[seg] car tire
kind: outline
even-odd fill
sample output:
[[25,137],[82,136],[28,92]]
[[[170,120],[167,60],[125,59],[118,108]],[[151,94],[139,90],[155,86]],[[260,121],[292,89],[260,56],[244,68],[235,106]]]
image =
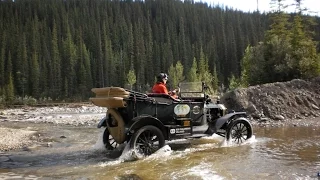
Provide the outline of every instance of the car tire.
[[113,150],[117,148],[118,146],[119,148],[119,145],[112,136],[109,132],[108,128],[105,128],[103,135],[103,143],[106,149],[109,150]]
[[165,145],[165,139],[163,134],[161,130],[158,128],[154,126],[148,125],[149,126],[144,126],[139,129],[135,132],[131,138],[130,143],[130,148],[133,149],[143,156],[148,156],[152,154],[158,150]]
[[247,120],[243,119],[237,119],[232,121],[227,129],[227,140],[232,142],[236,144],[240,144],[252,137],[253,132],[252,131],[252,127],[250,123]]

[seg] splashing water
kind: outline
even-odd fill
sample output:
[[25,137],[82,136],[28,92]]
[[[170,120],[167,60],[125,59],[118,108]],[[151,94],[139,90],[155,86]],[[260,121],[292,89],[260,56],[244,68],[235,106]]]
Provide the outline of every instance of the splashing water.
[[98,138],[95,144],[93,145],[92,150],[105,150],[105,146],[103,142],[103,130],[98,136]]
[[232,147],[244,145],[249,144],[255,143],[257,141],[255,137],[255,135],[251,135],[253,136],[242,143],[238,144],[231,141],[233,140],[229,140],[229,141],[225,138],[221,143],[220,147]]

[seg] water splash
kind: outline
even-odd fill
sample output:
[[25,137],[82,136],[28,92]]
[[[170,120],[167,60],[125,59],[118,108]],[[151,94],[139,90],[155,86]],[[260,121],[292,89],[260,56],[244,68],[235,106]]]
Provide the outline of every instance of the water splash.
[[211,139],[222,140],[225,138],[217,134],[212,134],[214,135],[203,137],[201,138],[204,139]]
[[228,141],[226,138],[221,142],[220,147],[232,147],[244,145],[248,144],[252,144],[258,141],[256,139],[254,134],[253,136],[252,134],[252,137],[243,142],[239,144],[235,143],[230,140]]
[[92,150],[97,150],[97,151],[101,150],[105,150],[105,146],[103,142],[103,131],[99,133],[96,143],[92,146]]
[[170,146],[169,145],[165,145],[165,146],[159,149],[159,150],[147,157],[146,156],[146,160],[149,160],[162,159],[166,157],[170,157],[171,156],[173,151],[172,150]]

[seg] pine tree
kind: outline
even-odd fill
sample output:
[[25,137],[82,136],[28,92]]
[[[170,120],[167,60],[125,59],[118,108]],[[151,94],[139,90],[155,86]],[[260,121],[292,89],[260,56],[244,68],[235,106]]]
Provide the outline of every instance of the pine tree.
[[51,86],[51,91],[52,97],[55,101],[56,98],[59,98],[59,95],[62,89],[62,80],[61,67],[62,67],[61,63],[61,59],[59,50],[58,45],[59,44],[57,30],[56,23],[54,19],[53,24],[52,32],[51,49],[51,57],[52,65],[50,75],[51,79],[49,79]]
[[18,59],[20,64],[18,69],[17,70],[17,77],[18,85],[16,89],[17,89],[17,93],[23,97],[25,96],[27,86],[27,81],[28,73],[27,69],[28,67],[28,63],[27,46],[25,33],[23,33],[22,38],[22,40],[19,46],[18,55]]
[[178,60],[175,66],[172,64],[170,65],[168,73],[170,78],[170,83],[172,87],[170,88],[174,89],[172,88],[177,88],[179,83],[183,81],[185,79],[183,75],[184,73],[184,68],[181,62],[179,61]]
[[214,65],[213,78],[212,83],[212,87],[214,91],[218,91],[219,85],[219,81],[217,71],[216,65]]
[[290,45],[289,29],[291,25],[289,22],[289,16],[284,12],[287,6],[284,4],[284,0],[272,0],[273,5],[275,5],[275,9],[271,17],[272,23],[270,26],[270,30],[266,31],[265,38],[264,44],[265,42],[264,56],[265,62],[266,63],[259,67],[262,68],[267,73],[265,74],[266,80],[259,83],[265,83],[269,82],[282,81],[288,80],[288,74],[286,66]]
[[77,54],[76,49],[76,47],[73,41],[69,27],[67,27],[67,30],[65,39],[63,41],[63,47],[64,51],[63,54],[64,60],[62,70],[63,74],[64,90],[64,95],[66,98],[72,96],[72,95],[75,91],[76,86],[75,83],[75,67]]
[[197,73],[198,69],[196,57],[195,59],[194,57],[192,65],[189,71],[187,81],[191,82],[195,82],[199,81],[199,78]]
[[127,75],[127,81],[130,86],[131,91],[132,89],[133,84],[137,83],[136,82],[136,78],[135,71],[132,69],[130,69]]
[[152,56],[153,54],[153,36],[150,19],[151,18],[148,12],[148,18],[147,25],[145,30],[146,34],[145,48],[146,58],[146,64],[145,69],[146,69],[145,73],[145,77],[146,83],[153,83],[153,78],[154,77],[150,76],[150,72],[154,72],[154,68]]
[[7,87],[6,89],[6,93],[5,95],[7,103],[8,101],[11,105],[13,103],[14,99],[14,90],[13,77],[11,72],[10,71],[8,78],[8,83],[6,87]]
[[289,67],[291,71],[291,77],[296,78],[308,78],[315,77],[320,75],[320,60],[319,62],[320,56],[316,50],[316,42],[313,41],[310,35],[314,34],[308,29],[309,24],[304,23],[302,17],[302,0],[296,0],[296,8],[298,11],[294,17],[292,28],[290,36],[291,42],[290,40],[291,46],[291,57],[288,61]]
[[2,38],[2,42],[0,48],[0,96],[4,94],[4,89],[1,89],[4,87],[5,83],[5,59],[6,55],[5,57],[6,47],[6,34],[4,31]]

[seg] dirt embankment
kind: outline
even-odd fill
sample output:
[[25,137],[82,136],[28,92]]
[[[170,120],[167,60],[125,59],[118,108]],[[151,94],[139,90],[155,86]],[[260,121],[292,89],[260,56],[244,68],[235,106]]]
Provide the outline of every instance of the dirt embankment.
[[306,123],[313,121],[314,118],[316,124],[320,123],[320,77],[308,81],[297,79],[287,82],[281,82],[265,84],[238,89],[227,93],[221,98],[221,102],[225,104],[227,108],[237,111],[246,111],[252,120],[257,122],[272,123],[282,123],[284,122],[289,123],[292,121],[298,121]]

